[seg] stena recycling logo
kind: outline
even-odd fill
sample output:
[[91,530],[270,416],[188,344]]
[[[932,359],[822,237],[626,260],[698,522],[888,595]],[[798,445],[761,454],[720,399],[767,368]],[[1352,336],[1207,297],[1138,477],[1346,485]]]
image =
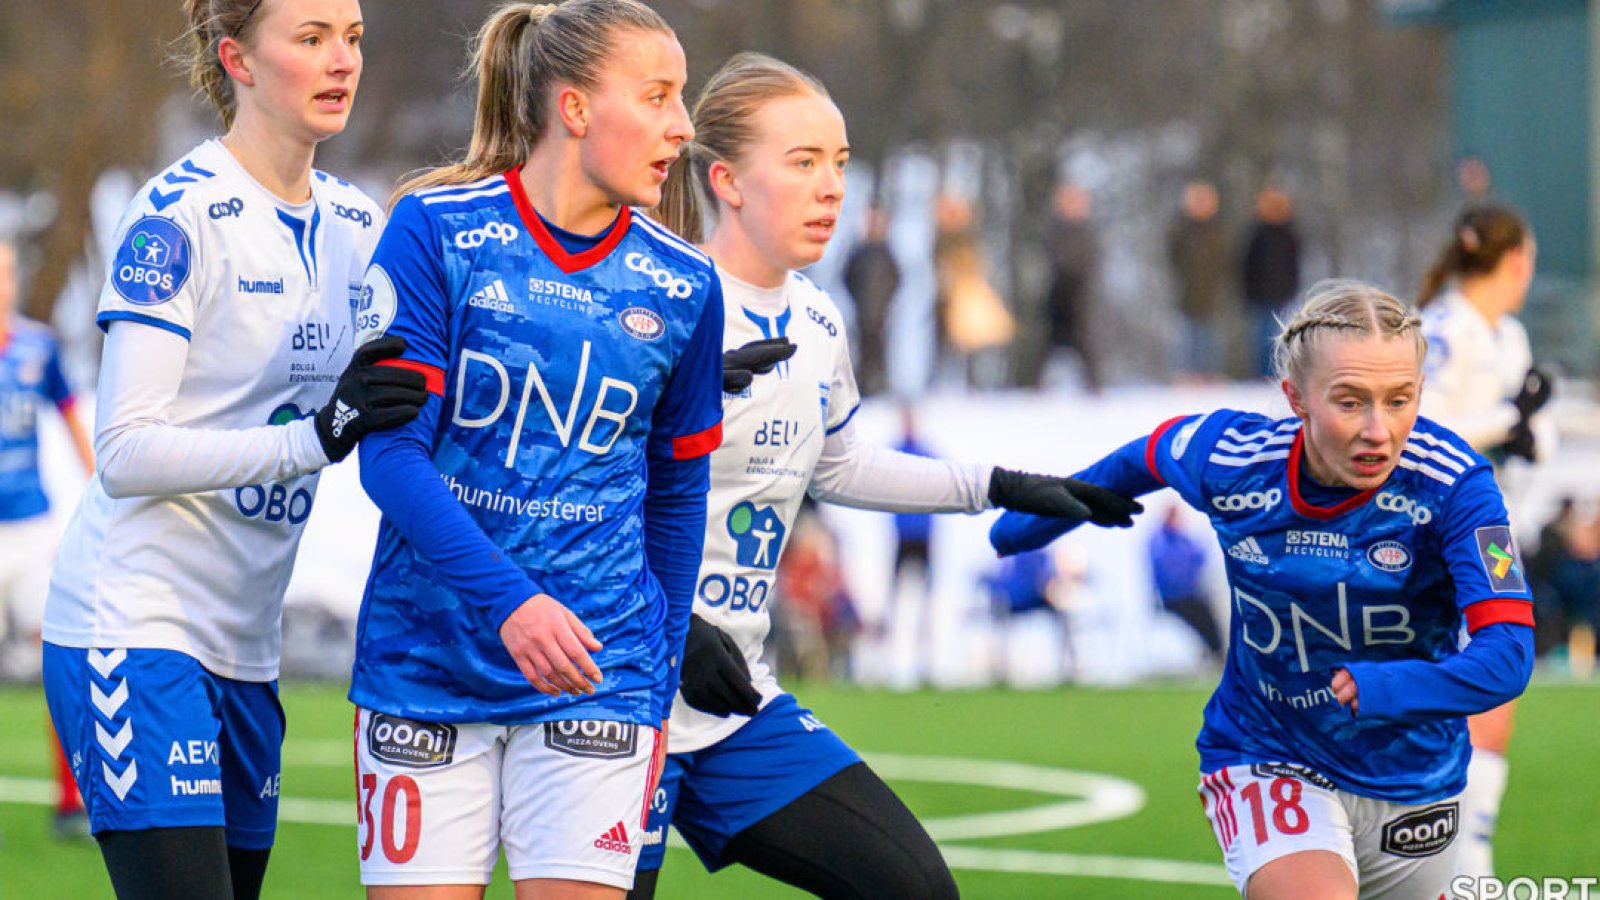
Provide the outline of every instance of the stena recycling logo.
[[653,311],[642,307],[629,307],[619,314],[618,321],[622,329],[631,336],[642,341],[655,341],[665,334],[665,326],[661,317]]
[[664,289],[668,297],[674,299],[684,299],[690,296],[693,288],[688,280],[676,277],[666,270],[659,267],[655,261],[641,253],[635,252],[625,255],[624,262],[627,268],[650,277],[658,287]]
[[189,277],[191,264],[190,242],[184,230],[171,219],[146,215],[130,227],[114,258],[110,280],[117,293],[129,302],[139,305],[152,306],[170,301],[184,285]]
[[492,239],[498,241],[503,245],[508,245],[520,237],[520,232],[515,226],[508,223],[495,221],[489,222],[478,228],[456,233],[453,244],[459,249],[472,249],[482,246]]

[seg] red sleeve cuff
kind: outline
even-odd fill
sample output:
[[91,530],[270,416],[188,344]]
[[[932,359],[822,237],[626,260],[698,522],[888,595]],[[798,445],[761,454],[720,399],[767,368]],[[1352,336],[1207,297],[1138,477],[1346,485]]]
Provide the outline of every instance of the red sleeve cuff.
[[389,366],[402,369],[419,372],[424,375],[426,382],[426,390],[430,393],[442,397],[444,392],[444,375],[442,369],[416,361],[400,358],[380,360],[376,364],[382,366]]
[[1477,602],[1465,607],[1465,613],[1467,628],[1469,634],[1489,625],[1502,623],[1524,625],[1532,628],[1535,623],[1532,601],[1519,599],[1495,598]]
[[1157,427],[1148,439],[1145,452],[1145,461],[1147,468],[1153,477],[1164,486],[1166,482],[1156,464],[1156,455],[1159,442],[1163,435],[1179,422],[1187,418],[1187,416],[1179,416],[1168,420]]
[[722,423],[719,421],[713,426],[695,434],[673,438],[672,444],[673,459],[684,460],[711,454],[720,444],[722,439]]

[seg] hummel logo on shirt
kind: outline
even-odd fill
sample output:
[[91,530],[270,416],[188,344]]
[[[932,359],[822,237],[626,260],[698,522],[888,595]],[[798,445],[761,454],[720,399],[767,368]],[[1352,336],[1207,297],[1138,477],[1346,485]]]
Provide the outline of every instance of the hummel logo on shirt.
[[620,821],[606,833],[594,841],[594,846],[600,849],[627,855],[631,855],[631,844],[623,822]]
[[1232,557],[1243,561],[1261,565],[1269,564],[1269,559],[1253,536],[1248,536],[1227,550],[1227,554]]

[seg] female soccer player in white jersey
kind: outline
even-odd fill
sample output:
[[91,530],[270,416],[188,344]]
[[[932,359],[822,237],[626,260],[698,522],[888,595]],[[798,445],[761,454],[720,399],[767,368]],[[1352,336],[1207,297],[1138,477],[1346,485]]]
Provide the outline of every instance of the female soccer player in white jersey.
[[[946,898],[957,889],[934,844],[912,814],[850,748],[778,686],[762,657],[776,565],[804,495],[873,510],[978,512],[996,505],[1128,525],[1137,505],[1101,489],[1047,477],[915,457],[862,443],[852,423],[859,400],[839,311],[827,295],[795,271],[820,259],[839,215],[848,150],[844,120],[819,81],[759,53],[735,56],[710,80],[695,107],[696,142],[668,184],[662,215],[681,235],[701,239],[697,188],[716,198],[715,226],[703,244],[723,282],[729,379],[723,396],[724,442],[712,455],[705,544],[666,772],[653,801],[634,897],[653,897],[670,820],[711,869],[737,862],[825,897]],[[768,346],[791,341],[788,360],[761,359]]]
[[[1458,218],[1445,247],[1426,274],[1417,299],[1428,344],[1422,412],[1456,432],[1505,471],[1512,456],[1529,463],[1553,453],[1556,434],[1548,415],[1540,413],[1553,393],[1551,377],[1534,365],[1526,331],[1516,317],[1524,303],[1535,271],[1536,246],[1532,232],[1518,213],[1498,205],[1468,208]],[[1462,798],[1463,828],[1460,869],[1464,875],[1492,876],[1492,841],[1509,772],[1505,753],[1513,731],[1515,702],[1469,718],[1473,754],[1468,770],[1468,787]],[[1590,631],[1589,657],[1595,652]]]
[[[1458,803],[1466,781],[1467,717],[1520,695],[1532,670],[1532,601],[1491,465],[1452,432],[1418,415],[1426,346],[1417,314],[1369,284],[1338,281],[1317,284],[1277,338],[1275,362],[1294,417],[1281,420],[1228,410],[1173,419],[1088,468],[1079,477],[1134,495],[1168,487],[1209,517],[1226,556],[1232,608],[1230,650],[1221,682],[1207,706],[1199,739],[1202,801],[1241,896],[1256,900],[1432,900],[1449,892],[1462,820]],[[1044,545],[1071,524],[1007,514],[990,531],[995,548],[1005,554]],[[1474,638],[1463,650],[1456,639],[1463,624]]]
[[473,137],[465,162],[423,174],[404,187],[366,275],[362,335],[403,336],[408,348],[393,364],[424,373],[432,395],[416,422],[363,443],[362,482],[384,515],[360,618],[351,699],[356,704],[361,873],[371,898],[480,898],[503,847],[519,898],[621,898],[632,882],[647,800],[654,788],[705,529],[708,454],[720,440],[722,301],[710,260],[630,207],[656,205],[670,165],[694,132],[682,100],[686,59],[672,31],[652,9],[633,0],[574,0],[558,5],[508,4],[495,11],[479,32],[475,56],[480,89]]
[[258,896],[275,830],[283,721],[277,693],[282,598],[321,468],[346,456],[363,433],[412,419],[425,396],[421,375],[372,365],[399,344],[354,348],[353,301],[381,224],[381,212],[358,189],[311,169],[316,144],[343,131],[361,72],[361,10],[356,0],[186,0],[192,78],[222,114],[227,134],[205,142],[143,186],[121,224],[97,319],[107,332],[99,381],[96,441],[98,467],[67,530],[53,577],[44,621],[46,694],[55,725],[85,796],[91,823],[119,898],[249,898]]

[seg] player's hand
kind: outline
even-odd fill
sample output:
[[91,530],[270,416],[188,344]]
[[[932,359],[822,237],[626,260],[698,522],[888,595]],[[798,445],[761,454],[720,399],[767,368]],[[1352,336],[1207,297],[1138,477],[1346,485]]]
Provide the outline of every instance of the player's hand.
[[997,467],[992,470],[988,497],[992,505],[1014,511],[1081,522],[1087,521],[1105,527],[1131,527],[1133,515],[1143,511],[1142,505],[1113,491],[1081,480],[1020,472]]
[[1338,702],[1342,705],[1348,707],[1352,714],[1359,714],[1359,707],[1358,688],[1354,679],[1346,669],[1340,667],[1335,672],[1330,686]]
[[602,645],[578,617],[551,596],[542,593],[532,596],[505,619],[499,630],[501,640],[524,676],[535,688],[546,695],[557,696],[561,694],[585,695],[594,693],[594,686],[604,679],[588,652],[601,650]]
[[402,336],[385,336],[358,347],[334,389],[333,398],[315,415],[315,430],[330,464],[345,459],[363,435],[400,426],[415,419],[427,398],[426,381],[422,373],[398,367],[377,365],[380,361],[399,357],[407,347]]
[[723,354],[723,391],[727,393],[738,393],[751,385],[755,375],[768,373],[779,363],[792,357],[798,347],[785,336],[749,342]]
[[732,637],[698,615],[692,615],[685,645],[680,683],[680,691],[686,703],[697,710],[721,717],[733,714],[752,716],[758,711],[761,695],[752,685],[750,672],[744,655]]
[[1518,393],[1512,400],[1524,422],[1547,405],[1553,396],[1554,380],[1547,372],[1537,366],[1530,368],[1525,375]]

